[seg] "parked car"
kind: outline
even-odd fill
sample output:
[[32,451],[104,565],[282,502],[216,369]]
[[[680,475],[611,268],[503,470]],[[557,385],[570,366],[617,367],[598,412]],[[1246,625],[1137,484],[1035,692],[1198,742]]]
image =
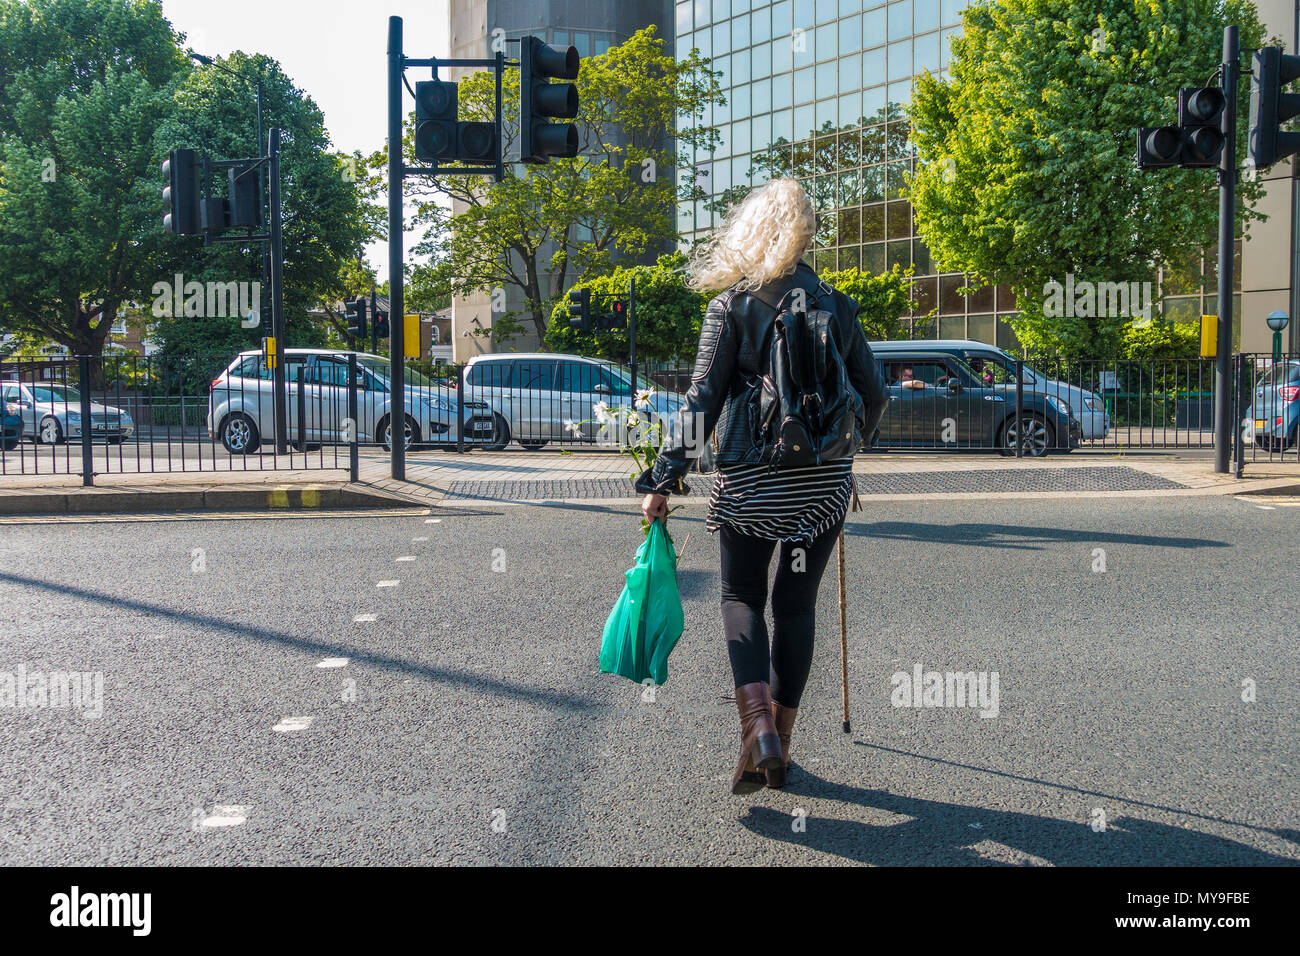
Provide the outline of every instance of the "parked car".
[[[574,355],[550,353],[478,355],[470,359],[464,373],[465,395],[488,402],[495,412],[497,438],[490,447],[501,448],[513,439],[526,449],[537,449],[554,440],[597,441],[602,429],[596,422],[596,403],[603,402],[611,408],[632,408],[635,394],[630,370],[609,362]],[[647,412],[664,429],[682,402],[682,395],[662,390],[639,375],[635,390],[656,389]],[[578,435],[569,430],[565,423],[575,423]],[[624,434],[614,440],[625,441]]]
[[[259,350],[239,354],[211,384],[207,422],[209,437],[219,439],[230,454],[248,454],[275,437],[272,373]],[[286,438],[298,439],[298,388],[304,388],[305,438],[309,443],[349,443],[353,431],[347,427],[349,401],[348,352],[324,349],[286,349],[284,356],[288,389]],[[461,400],[449,389],[439,386],[414,369],[405,369],[405,446],[410,447],[423,444],[446,445],[457,442]],[[360,441],[382,443],[387,450],[391,442],[389,359],[358,352],[356,435]],[[465,401],[466,442],[482,445],[494,440],[494,418],[487,402]]]
[[1294,446],[1297,438],[1297,426],[1300,421],[1300,359],[1276,363],[1260,377],[1252,395],[1252,401],[1243,424],[1243,442],[1252,442],[1271,451],[1281,451]]
[[[1014,391],[1016,386],[1016,359],[1000,348],[974,340],[950,340],[872,341],[871,348],[879,356],[892,351],[921,349],[953,355],[972,367],[985,383]],[[1023,391],[1046,395],[1062,401],[1080,425],[1082,439],[1098,440],[1106,438],[1112,423],[1101,396],[1094,392],[1046,376],[1025,364]]]
[[0,449],[7,451],[15,449],[21,441],[22,431],[21,407],[17,401],[0,401]]
[[[1005,455],[1015,454],[1018,433],[1014,387],[1009,393],[1004,386],[988,384],[971,366],[948,352],[921,347],[880,349],[877,354],[889,399],[881,424],[870,444],[886,448],[995,448]],[[1063,401],[1040,392],[1023,392],[1024,453],[1032,458],[1077,446],[1081,436],[1080,425]]]
[[[81,437],[83,425],[81,413],[82,396],[77,389],[67,385],[36,382],[5,381],[1,383],[3,402],[17,404],[22,420],[22,435],[40,443],[55,443]],[[115,442],[131,436],[135,431],[135,424],[128,412],[115,407],[91,402],[89,430],[92,438]]]

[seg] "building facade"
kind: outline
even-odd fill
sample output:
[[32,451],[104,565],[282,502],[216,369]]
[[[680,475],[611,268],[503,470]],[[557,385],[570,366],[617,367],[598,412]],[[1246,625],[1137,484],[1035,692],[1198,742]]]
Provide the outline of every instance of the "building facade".
[[[679,56],[697,47],[722,73],[726,103],[703,118],[722,132],[722,144],[711,154],[694,157],[709,199],[679,205],[678,227],[686,242],[714,225],[724,210],[723,193],[735,185],[758,185],[775,175],[794,175],[806,185],[822,221],[812,262],[817,271],[858,267],[878,273],[896,264],[914,269],[913,297],[918,305],[903,324],[915,334],[943,338],[972,338],[1011,348],[1018,344],[1006,319],[1016,308],[1009,287],[986,288],[968,297],[958,291],[967,282],[962,274],[942,272],[914,227],[911,206],[903,196],[904,177],[915,166],[906,115],[914,78],[926,70],[943,78],[947,71],[950,38],[960,31],[963,0],[677,0],[673,19]],[[1269,169],[1261,208],[1268,222],[1253,225],[1239,248],[1237,322],[1239,346],[1250,351],[1270,349],[1271,335],[1263,319],[1274,308],[1296,315],[1297,199],[1290,162]],[[1187,264],[1203,281],[1162,287],[1167,315],[1190,321],[1217,310],[1214,261]],[[1259,14],[1269,32],[1297,48],[1297,0],[1258,0]],[[1300,342],[1294,321],[1291,342]]]

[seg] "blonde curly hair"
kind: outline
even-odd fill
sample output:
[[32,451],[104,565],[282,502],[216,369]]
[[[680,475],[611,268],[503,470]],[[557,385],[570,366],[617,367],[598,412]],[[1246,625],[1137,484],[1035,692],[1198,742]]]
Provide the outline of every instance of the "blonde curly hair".
[[773,280],[792,273],[811,241],[816,225],[814,209],[806,191],[796,179],[775,178],[749,193],[742,201],[731,208],[715,231],[693,251],[688,269],[691,287],[701,291],[718,291],[735,285],[740,292],[762,287]]

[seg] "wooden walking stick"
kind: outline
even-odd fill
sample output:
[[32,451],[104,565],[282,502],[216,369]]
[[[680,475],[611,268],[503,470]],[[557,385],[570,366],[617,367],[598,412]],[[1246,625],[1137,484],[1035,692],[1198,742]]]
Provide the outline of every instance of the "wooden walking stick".
[[[849,709],[849,695],[847,649],[846,595],[845,568],[845,542],[842,528],[838,540],[838,568],[841,668],[842,702],[842,731],[847,734],[851,732]],[[855,479],[852,488],[851,506],[853,511],[861,511]]]

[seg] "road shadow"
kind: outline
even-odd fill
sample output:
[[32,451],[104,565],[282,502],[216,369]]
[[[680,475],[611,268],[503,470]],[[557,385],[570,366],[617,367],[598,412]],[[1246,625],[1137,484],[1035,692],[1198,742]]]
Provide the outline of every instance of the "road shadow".
[[[754,834],[780,842],[805,846],[850,862],[883,866],[927,865],[940,866],[1011,866],[1019,864],[989,859],[976,848],[987,841],[1012,850],[1023,864],[1045,863],[1062,866],[1296,866],[1298,861],[1219,836],[1120,814],[1115,804],[1099,797],[1096,804],[1108,813],[1104,832],[1094,832],[1090,824],[1013,811],[952,803],[833,782],[796,765],[785,793],[843,803],[903,817],[901,821],[872,824],[838,818],[808,815],[802,832],[795,832],[793,815],[766,806],[752,806],[738,821]],[[1285,837],[1285,831],[1264,830]]]
[[1233,547],[1229,542],[1198,538],[1140,534],[1089,529],[1052,528],[986,523],[933,524],[918,522],[888,521],[864,523],[853,521],[853,513],[845,527],[845,537],[875,538],[883,540],[1029,550],[1040,550],[1043,545],[1066,543],[1093,544],[1129,544],[1152,547],[1168,547],[1186,549]]

